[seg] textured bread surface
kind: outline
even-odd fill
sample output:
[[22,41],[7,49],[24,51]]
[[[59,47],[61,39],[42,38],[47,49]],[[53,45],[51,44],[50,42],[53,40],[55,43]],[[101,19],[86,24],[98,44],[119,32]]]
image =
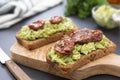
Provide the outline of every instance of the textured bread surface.
[[47,62],[50,64],[51,64],[52,67],[50,67],[56,69],[56,71],[58,71],[62,73],[63,74],[69,74],[78,68],[79,68],[85,65],[86,64],[91,62],[102,57],[107,55],[115,51],[116,47],[116,46],[113,42],[108,39],[106,40],[109,42],[109,46],[103,49],[98,49],[94,51],[93,51],[90,53],[86,55],[81,56],[81,58],[74,63],[72,64],[64,65],[60,65],[56,63],[52,62],[48,55],[46,55]]
[[40,47],[48,44],[59,40],[66,34],[70,34],[71,33],[75,30],[79,28],[75,26],[73,30],[69,30],[65,32],[59,32],[52,35],[47,38],[43,38],[37,39],[33,41],[29,41],[27,40],[21,39],[19,35],[20,31],[16,33],[16,36],[17,42],[26,48],[30,50],[32,50]]

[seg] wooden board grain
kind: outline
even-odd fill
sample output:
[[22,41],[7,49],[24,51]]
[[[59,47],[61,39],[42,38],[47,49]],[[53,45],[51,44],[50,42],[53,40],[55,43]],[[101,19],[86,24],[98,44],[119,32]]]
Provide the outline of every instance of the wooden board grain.
[[34,50],[28,50],[19,44],[17,43],[16,43],[11,47],[10,52],[11,50],[12,59],[17,62],[23,65],[39,70],[52,74],[66,78],[71,79],[78,80],[86,78],[94,75],[103,74],[108,74],[118,76],[120,77],[120,56],[116,54],[110,54],[104,57],[94,61],[76,70],[69,75],[64,75],[56,71],[55,69],[51,68],[51,67],[46,61],[46,53],[49,48],[49,47],[53,45],[53,43],[42,47]]

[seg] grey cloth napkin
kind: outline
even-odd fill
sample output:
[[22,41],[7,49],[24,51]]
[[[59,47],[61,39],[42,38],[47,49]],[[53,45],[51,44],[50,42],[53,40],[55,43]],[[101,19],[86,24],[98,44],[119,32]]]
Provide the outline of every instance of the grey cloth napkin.
[[64,0],[0,0],[0,29],[7,28],[11,27],[12,25],[22,20],[23,19],[34,15],[45,10],[58,4]]

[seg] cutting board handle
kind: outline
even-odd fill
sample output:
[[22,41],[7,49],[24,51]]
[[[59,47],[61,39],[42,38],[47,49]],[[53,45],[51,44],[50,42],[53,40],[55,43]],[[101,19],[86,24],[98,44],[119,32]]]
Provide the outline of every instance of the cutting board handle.
[[5,62],[6,65],[10,71],[14,76],[17,80],[31,80],[26,74],[14,61],[10,60],[9,60]]
[[116,54],[111,54],[109,55],[104,57],[93,62],[88,64],[81,68],[80,68],[77,70],[73,72],[72,77],[74,80],[77,80],[84,79],[91,76],[103,74],[107,74],[116,76],[120,77],[120,56]]

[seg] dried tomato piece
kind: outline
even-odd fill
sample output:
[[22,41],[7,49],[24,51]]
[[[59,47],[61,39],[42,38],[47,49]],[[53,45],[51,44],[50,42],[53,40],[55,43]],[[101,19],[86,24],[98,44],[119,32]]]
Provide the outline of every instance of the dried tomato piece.
[[91,33],[94,34],[92,36],[92,40],[93,42],[100,41],[102,39],[103,33],[103,32],[99,30],[95,30]]
[[28,25],[29,28],[35,30],[36,31],[42,28],[43,28],[43,27],[45,23],[43,20],[39,20],[37,21],[32,23]]
[[82,30],[76,30],[72,35],[73,40],[74,38],[75,43],[84,43],[93,42],[97,42],[101,40],[102,39],[102,35],[103,35],[102,31],[98,30],[93,30],[86,28]]
[[86,28],[85,29],[79,30],[77,30],[70,34],[70,36],[66,35],[61,39],[63,40],[61,40],[56,44],[54,50],[55,48],[55,51],[63,55],[67,55],[71,53],[72,53],[73,48],[74,50],[74,45],[77,43],[84,44],[85,43],[92,42],[96,42],[102,40],[103,33],[101,32],[103,31],[97,30],[93,30]]
[[60,16],[53,16],[55,17],[51,17],[50,22],[53,24],[57,24],[63,21],[61,20],[64,19]]
[[59,43],[55,45],[55,51],[58,51],[56,52],[63,54],[61,55],[66,55],[71,53],[74,47],[74,42],[71,37],[70,37],[66,35],[65,35],[63,39],[62,40],[58,42]]

